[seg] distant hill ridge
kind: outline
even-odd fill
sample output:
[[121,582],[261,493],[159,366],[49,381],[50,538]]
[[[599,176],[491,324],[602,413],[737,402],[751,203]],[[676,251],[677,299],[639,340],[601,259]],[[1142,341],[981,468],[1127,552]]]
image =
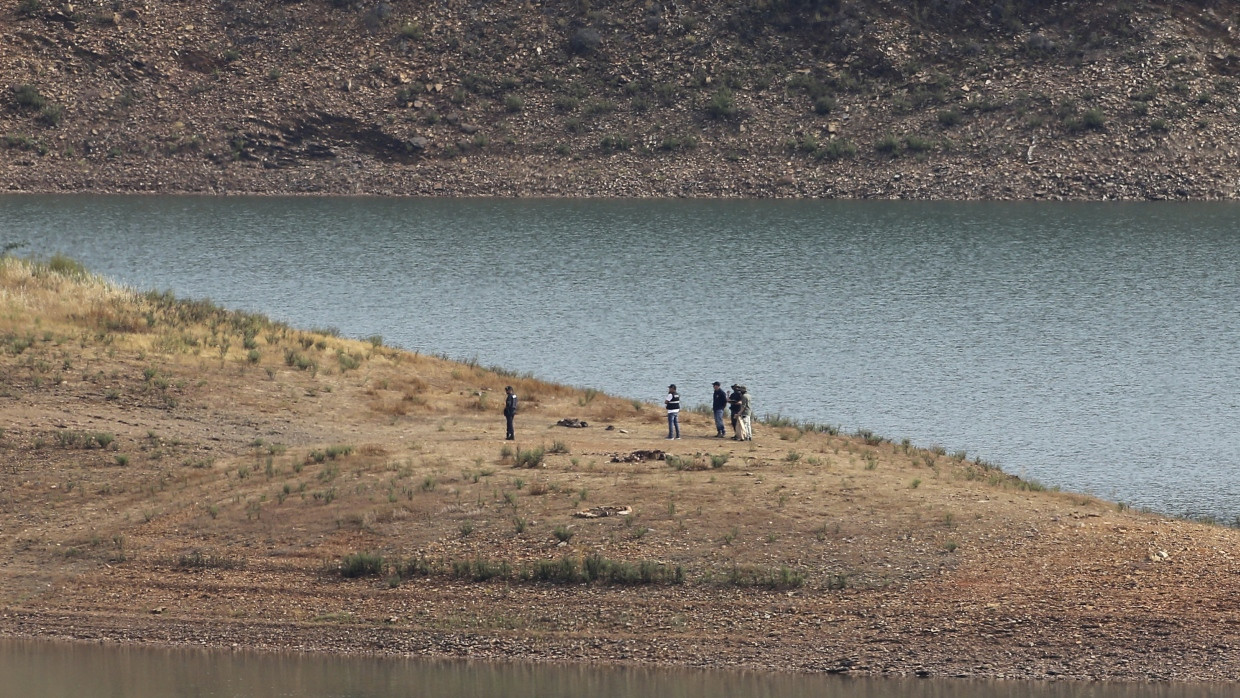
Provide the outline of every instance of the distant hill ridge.
[[98,191],[545,196],[747,196],[950,199],[1088,199],[1235,198],[1237,185],[1238,3],[1204,1],[1107,3],[967,0],[905,2],[826,0],[723,0],[712,2],[466,1],[232,0],[215,3],[180,2],[4,0],[0,4],[0,184],[10,191]]

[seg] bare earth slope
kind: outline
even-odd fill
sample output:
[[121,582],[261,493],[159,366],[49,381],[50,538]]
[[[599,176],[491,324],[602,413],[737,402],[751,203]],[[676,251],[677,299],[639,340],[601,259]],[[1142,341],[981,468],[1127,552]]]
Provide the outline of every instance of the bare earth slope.
[[473,2],[462,0],[232,0],[221,2],[110,0],[0,0],[0,190],[543,196],[761,196],[944,199],[1211,199],[1237,196],[1238,92],[1237,5],[1207,0],[1104,3],[968,0],[836,2],[832,0],[703,0],[676,2],[562,0]]
[[[5,257],[0,264],[0,635],[384,654],[610,662],[905,675],[1234,680],[1240,673],[1240,531],[1138,513],[1093,498],[1045,490],[965,457],[798,426],[758,425],[753,443],[714,439],[708,416],[685,414],[686,439],[666,442],[660,408],[353,340],[298,331],[255,316],[112,288],[63,260],[35,265]],[[524,400],[515,445],[502,440],[502,387],[511,383]],[[612,462],[640,450],[667,449],[671,460]],[[630,509],[613,517],[581,518],[575,513],[605,506]],[[585,419],[586,428],[556,426],[564,418]]]

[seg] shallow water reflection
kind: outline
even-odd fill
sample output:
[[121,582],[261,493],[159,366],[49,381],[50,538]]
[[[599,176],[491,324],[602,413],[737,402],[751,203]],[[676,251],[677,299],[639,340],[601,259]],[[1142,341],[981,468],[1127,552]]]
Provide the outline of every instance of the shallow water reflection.
[[780,698],[803,696],[842,698],[979,698],[1000,696],[1018,698],[1223,698],[1240,689],[1228,685],[989,681],[937,679],[872,679],[776,673],[511,664],[407,659],[347,658],[314,655],[149,648],[0,638],[0,696],[20,698],[202,698],[206,697],[269,698],[391,698],[404,695],[422,698],[721,698]]

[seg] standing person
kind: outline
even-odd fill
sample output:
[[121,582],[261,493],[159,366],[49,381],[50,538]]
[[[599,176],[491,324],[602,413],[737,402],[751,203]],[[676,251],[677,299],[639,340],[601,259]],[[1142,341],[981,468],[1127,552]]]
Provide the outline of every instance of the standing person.
[[665,399],[668,421],[668,440],[676,439],[680,439],[680,434],[678,416],[680,409],[680,398],[675,383],[668,386],[668,394]]
[[712,406],[713,410],[715,424],[717,431],[717,438],[722,438],[726,436],[723,418],[725,409],[728,405],[728,395],[722,390],[720,381],[713,382],[713,402]]
[[505,390],[506,394],[505,403],[503,413],[506,419],[506,428],[507,426],[506,440],[512,440],[515,438],[514,431],[514,419],[518,406],[518,399],[513,390],[512,386],[506,386]]
[[734,384],[731,387],[731,392],[727,397],[730,408],[731,420],[734,440],[740,440],[741,436],[740,422],[741,400],[741,395],[738,385]]
[[746,387],[742,385],[737,387],[741,395],[740,404],[741,408],[740,413],[741,439],[748,441],[752,440],[752,410],[751,397]]

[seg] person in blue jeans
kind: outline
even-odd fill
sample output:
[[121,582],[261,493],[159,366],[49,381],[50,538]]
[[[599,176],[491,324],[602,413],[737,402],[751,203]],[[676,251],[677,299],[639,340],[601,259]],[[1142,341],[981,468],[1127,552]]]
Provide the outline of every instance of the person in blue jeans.
[[717,431],[717,437],[722,438],[726,436],[726,432],[724,424],[724,413],[729,401],[726,392],[722,389],[719,381],[713,382],[713,402],[712,406],[715,424]]
[[680,398],[675,384],[668,385],[668,393],[665,399],[668,419],[668,440],[676,439],[680,439],[680,434],[678,417],[680,409]]

